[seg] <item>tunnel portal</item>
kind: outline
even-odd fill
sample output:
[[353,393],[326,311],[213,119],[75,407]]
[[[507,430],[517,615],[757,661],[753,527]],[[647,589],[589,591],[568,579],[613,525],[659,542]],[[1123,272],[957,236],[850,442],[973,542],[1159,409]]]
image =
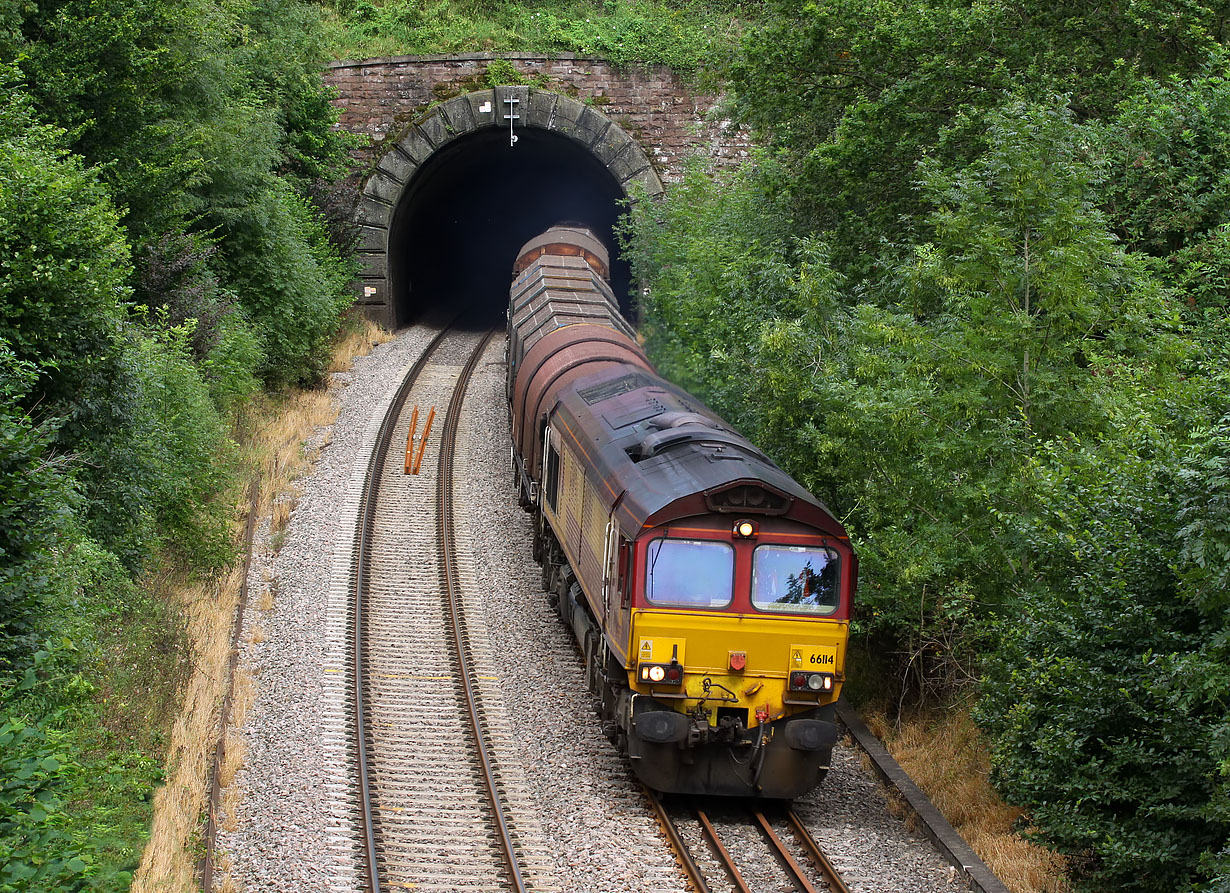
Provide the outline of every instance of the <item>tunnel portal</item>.
[[[564,96],[522,87],[502,87],[450,99],[411,126],[383,158],[364,188],[359,207],[363,296],[360,300],[368,315],[395,329],[430,315],[462,309],[479,324],[494,324],[504,317],[515,252],[527,241],[554,224],[586,225],[607,245],[612,257],[612,285],[625,313],[629,314],[630,273],[615,240],[614,227],[634,183],[642,183],[651,195],[663,188],[643,151],[624,130],[591,107]],[[511,132],[505,116],[516,113]]]
[[508,131],[490,129],[453,141],[419,169],[395,210],[389,237],[390,282],[397,324],[406,324],[439,305],[472,307],[482,323],[502,318],[507,306],[511,270],[519,247],[552,225],[565,222],[587,226],[605,243],[612,256],[612,286],[628,315],[629,272],[627,263],[619,257],[613,230],[624,195],[619,183],[589,151],[561,134],[535,129],[523,130],[511,147]]

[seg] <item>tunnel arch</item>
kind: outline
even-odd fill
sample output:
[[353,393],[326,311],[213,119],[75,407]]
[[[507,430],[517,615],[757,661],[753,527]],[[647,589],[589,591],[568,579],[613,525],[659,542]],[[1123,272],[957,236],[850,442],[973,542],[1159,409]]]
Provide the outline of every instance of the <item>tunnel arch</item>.
[[[363,187],[356,214],[360,237],[360,305],[368,316],[392,329],[409,323],[432,307],[464,301],[502,318],[512,263],[521,244],[554,223],[566,221],[590,226],[617,256],[611,228],[619,212],[618,201],[628,197],[638,183],[652,196],[662,193],[662,185],[644,151],[623,128],[594,108],[564,95],[511,85],[469,93],[440,104],[410,126],[384,155]],[[627,296],[628,266],[618,259],[611,270],[617,295]],[[516,114],[511,132],[505,115]]]

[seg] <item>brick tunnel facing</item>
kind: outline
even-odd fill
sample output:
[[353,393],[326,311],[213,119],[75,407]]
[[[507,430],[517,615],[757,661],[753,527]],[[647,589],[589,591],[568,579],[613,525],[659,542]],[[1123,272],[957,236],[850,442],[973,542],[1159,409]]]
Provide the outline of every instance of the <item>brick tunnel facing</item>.
[[567,222],[587,226],[605,243],[612,256],[612,285],[627,316],[630,277],[627,264],[620,255],[612,230],[622,209],[623,190],[604,164],[581,144],[559,133],[533,128],[518,128],[516,146],[510,146],[508,129],[491,128],[457,138],[433,154],[407,183],[397,203],[389,231],[388,260],[396,325],[407,325],[435,308],[465,306],[476,323],[499,324],[505,313],[512,266],[521,244],[556,223]]

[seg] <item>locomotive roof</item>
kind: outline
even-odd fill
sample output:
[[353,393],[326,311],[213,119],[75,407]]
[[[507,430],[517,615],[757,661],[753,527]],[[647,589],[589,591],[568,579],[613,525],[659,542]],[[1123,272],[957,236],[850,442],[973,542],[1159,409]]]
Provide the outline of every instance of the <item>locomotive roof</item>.
[[[558,418],[588,457],[586,472],[608,502],[619,500],[617,512],[626,529],[634,531],[715,510],[736,515],[781,514],[819,528],[834,537],[846,538],[846,531],[823,504],[696,398],[651,372],[628,365],[581,379],[559,393]],[[767,501],[756,504],[736,498],[741,489]]]

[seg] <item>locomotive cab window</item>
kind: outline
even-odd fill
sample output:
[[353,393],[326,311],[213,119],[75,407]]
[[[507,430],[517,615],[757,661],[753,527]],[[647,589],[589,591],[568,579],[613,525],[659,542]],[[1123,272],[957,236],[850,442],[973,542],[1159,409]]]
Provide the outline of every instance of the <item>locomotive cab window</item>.
[[777,545],[761,545],[755,549],[753,562],[752,603],[755,608],[765,612],[823,615],[833,614],[837,609],[840,598],[840,563],[838,554],[833,550],[821,547],[797,547]]
[[655,539],[648,545],[645,590],[648,601],[655,606],[702,608],[726,607],[731,603],[733,592],[734,550],[728,543],[680,539]]
[[546,466],[544,478],[545,496],[548,504],[553,511],[557,510],[557,499],[559,478],[560,456],[554,445],[549,444],[547,449]]

